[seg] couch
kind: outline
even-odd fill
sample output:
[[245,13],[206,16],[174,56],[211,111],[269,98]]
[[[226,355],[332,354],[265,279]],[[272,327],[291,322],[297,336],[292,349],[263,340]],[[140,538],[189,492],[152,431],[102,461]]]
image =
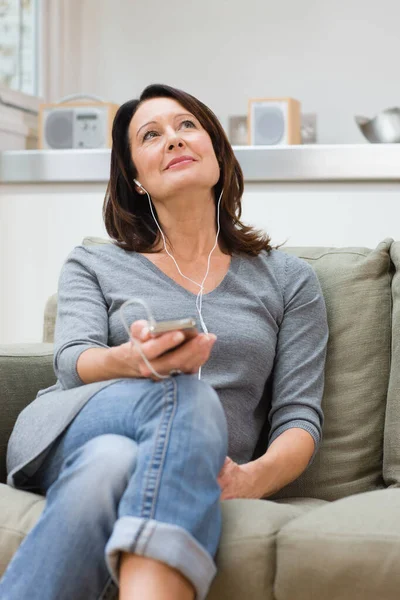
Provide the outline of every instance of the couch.
[[[223,501],[223,530],[217,557],[218,573],[210,589],[209,600],[398,600],[400,595],[400,243],[388,237],[374,248],[356,247],[281,247],[282,251],[297,255],[310,263],[317,273],[326,302],[330,332],[328,345],[323,402],[325,417],[322,443],[314,461],[298,479],[267,499]],[[57,298],[54,294],[45,306],[43,343],[0,346],[0,577],[21,542],[40,516],[45,502],[45,497],[6,486],[5,457],[7,442],[18,413],[35,397],[38,390],[54,384],[55,380],[52,364],[52,347]],[[265,451],[269,425],[267,421],[254,457]],[[108,242],[97,238],[84,238],[86,244]]]

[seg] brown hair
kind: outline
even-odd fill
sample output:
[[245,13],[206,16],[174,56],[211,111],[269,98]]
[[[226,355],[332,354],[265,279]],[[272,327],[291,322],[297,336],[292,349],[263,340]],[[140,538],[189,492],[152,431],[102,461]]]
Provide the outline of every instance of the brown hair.
[[223,188],[224,190],[220,205],[220,238],[227,253],[240,252],[255,256],[263,250],[271,251],[270,237],[264,232],[245,225],[240,221],[241,213],[241,200],[243,192],[243,173],[222,127],[214,113],[200,101],[191,95],[181,90],[161,84],[153,84],[146,87],[139,98],[127,102],[120,106],[114,118],[112,134],[111,169],[103,207],[103,217],[106,229],[114,244],[125,250],[151,253],[160,240],[160,233],[153,219],[148,202],[135,190],[133,179],[137,177],[137,172],[131,156],[131,151],[128,131],[130,123],[139,106],[146,100],[159,97],[166,97],[174,99],[195,116],[210,136],[216,156],[220,165],[220,179],[214,187],[214,197],[218,198]]

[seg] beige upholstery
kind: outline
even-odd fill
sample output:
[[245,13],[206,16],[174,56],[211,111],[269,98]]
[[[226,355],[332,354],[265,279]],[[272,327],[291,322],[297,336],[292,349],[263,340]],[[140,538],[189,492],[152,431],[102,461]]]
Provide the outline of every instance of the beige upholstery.
[[[217,556],[218,572],[208,595],[211,600],[398,600],[400,585],[400,489],[400,432],[400,243],[387,238],[375,248],[281,248],[310,262],[318,275],[327,307],[330,334],[328,348],[323,404],[325,419],[322,445],[313,463],[300,478],[267,500],[233,500],[223,502],[223,532]],[[13,423],[22,407],[34,398],[37,390],[54,383],[51,352],[58,295],[54,294],[46,304],[43,339],[46,344],[0,347],[0,398],[6,418],[0,425],[0,479],[4,481],[4,452]],[[21,541],[39,517],[45,502],[43,497],[0,485],[0,571],[4,569]],[[100,238],[86,238],[83,244],[108,243]],[[267,427],[260,442],[265,444]]]
[[327,598],[359,600],[386,600],[400,598],[400,491],[391,489],[386,489],[351,496],[315,509],[285,523],[277,535],[277,570],[275,584],[275,595],[278,600],[318,600]]
[[384,487],[382,475],[384,425],[390,366],[391,310],[391,295],[390,284],[392,276],[389,252],[391,240],[386,240],[373,250],[362,248],[334,248],[289,249],[294,253],[311,263],[319,277],[328,312],[329,335],[323,403],[325,422],[321,447],[311,467],[296,481],[280,492],[275,497],[305,496],[334,500],[348,495]]
[[391,352],[391,366],[389,386],[387,398],[384,434],[383,475],[386,485],[392,487],[400,488],[400,242],[394,242],[391,247],[390,252],[391,259],[394,264],[396,270],[393,277],[392,288],[392,329]]
[[36,494],[25,491],[17,490],[4,484],[0,484],[0,578],[12,557],[27,534],[35,524],[39,518],[43,510],[45,503],[45,498]]
[[209,600],[215,600],[240,598],[248,600],[253,599],[274,600],[274,585],[276,565],[276,536],[280,529],[292,520],[320,505],[324,505],[325,501],[304,500],[293,504],[254,500],[243,500],[238,499],[222,502],[223,520],[223,531],[216,560],[218,565],[218,574],[214,581],[209,594]]

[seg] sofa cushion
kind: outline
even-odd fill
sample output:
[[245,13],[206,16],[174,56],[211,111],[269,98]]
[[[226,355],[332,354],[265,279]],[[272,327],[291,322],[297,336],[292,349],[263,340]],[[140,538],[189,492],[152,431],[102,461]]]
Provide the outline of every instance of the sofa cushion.
[[319,279],[327,307],[329,332],[323,401],[325,418],[322,443],[313,463],[298,479],[275,494],[272,498],[296,496],[315,497],[332,500],[350,495],[384,487],[382,475],[384,422],[390,367],[391,313],[391,281],[393,273],[389,252],[393,239],[387,238],[373,250],[362,247],[338,248],[281,248],[285,251],[303,258],[313,266]]
[[400,242],[395,242],[391,245],[390,252],[392,261],[396,270],[393,277],[392,286],[392,333],[391,356],[391,368],[387,402],[384,441],[384,451],[383,474],[386,485],[392,487],[400,487]]
[[0,484],[0,579],[12,557],[25,537],[34,526],[38,520],[45,506],[45,500],[44,496],[16,489],[4,484]]
[[[298,499],[287,499],[277,502],[254,500],[232,500],[222,502],[223,529],[217,557],[218,574],[212,586],[208,600],[260,600],[273,600],[273,583],[275,576],[276,535],[281,526],[293,519],[326,503],[318,500],[302,498]],[[5,571],[10,561],[25,537],[37,522],[45,506],[45,497],[37,494],[13,488],[0,483],[0,579]]]
[[58,294],[56,293],[48,297],[45,307],[44,313],[42,341],[44,343],[54,343],[54,339],[55,327],[57,311],[57,302]]
[[275,600],[273,593],[273,586],[275,577],[276,557],[276,534],[283,525],[322,504],[324,502],[311,499],[295,499],[280,503],[268,501],[242,499],[222,501],[222,533],[218,551],[216,557],[217,573],[206,600]]
[[395,600],[399,599],[400,579],[399,559],[400,555],[400,490],[388,489],[360,494],[330,503],[292,520],[283,526],[277,536],[277,567],[274,591],[276,600],[379,600]]

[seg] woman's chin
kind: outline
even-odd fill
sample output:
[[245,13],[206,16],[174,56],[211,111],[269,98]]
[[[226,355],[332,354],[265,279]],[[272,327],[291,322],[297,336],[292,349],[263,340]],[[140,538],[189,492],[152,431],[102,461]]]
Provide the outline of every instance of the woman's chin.
[[[207,187],[207,184],[203,178],[186,173],[181,172],[180,174],[176,173],[168,182],[168,189],[172,191],[182,191],[186,189],[188,190],[199,189]],[[210,188],[213,186],[208,186]]]
[[215,177],[211,178],[209,173],[200,172],[196,169],[183,169],[172,173],[165,172],[166,176],[164,181],[169,190],[175,189],[176,191],[185,189],[210,190],[215,186],[219,179],[219,172],[215,173]]

